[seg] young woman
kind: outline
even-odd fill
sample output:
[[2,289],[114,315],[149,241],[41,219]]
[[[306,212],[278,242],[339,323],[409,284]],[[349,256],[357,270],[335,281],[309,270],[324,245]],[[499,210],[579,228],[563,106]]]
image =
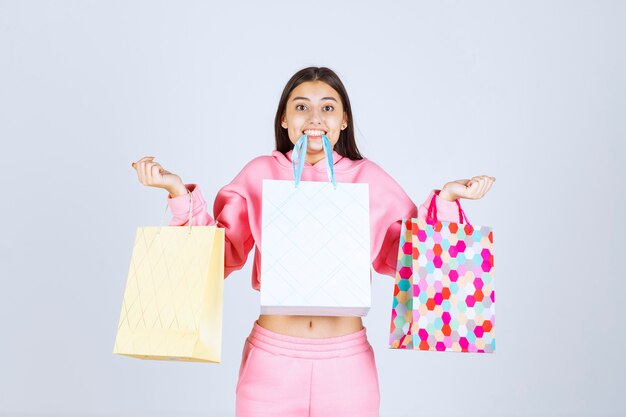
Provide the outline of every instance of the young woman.
[[[269,156],[260,156],[249,162],[233,180],[218,192],[213,207],[214,218],[207,211],[207,205],[198,185],[191,183],[186,184],[176,175],[166,170],[150,156],[132,163],[142,184],[166,189],[173,217],[169,225],[178,226],[187,225],[190,197],[193,197],[193,225],[216,225],[225,229],[225,276],[243,267],[251,250],[255,248],[252,287],[259,291],[261,286],[260,266],[262,250],[261,229],[261,185],[263,179],[293,180],[292,155],[294,145],[303,134],[308,136],[305,166],[302,173],[302,181],[327,181],[326,164],[322,141],[324,134],[333,146],[332,161],[337,182],[369,183],[370,192],[371,250],[372,267],[379,273],[394,276],[402,218],[425,217],[431,199],[436,198],[439,219],[443,221],[458,221],[458,209],[455,200],[459,198],[480,199],[496,179],[486,175],[446,183],[441,190],[432,190],[425,202],[418,208],[395,181],[380,167],[360,154],[355,141],[350,101],[341,80],[332,70],[322,67],[310,67],[298,71],[287,83],[280,98],[275,119],[276,150]],[[237,386],[236,413],[238,417],[263,416],[379,416],[380,395],[374,353],[368,341],[361,317],[351,317],[260,315],[244,345]]]

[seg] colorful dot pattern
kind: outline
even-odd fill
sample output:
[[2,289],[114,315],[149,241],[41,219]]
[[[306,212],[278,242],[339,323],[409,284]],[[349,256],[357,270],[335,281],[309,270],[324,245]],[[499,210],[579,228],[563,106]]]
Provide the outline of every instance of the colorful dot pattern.
[[495,335],[495,294],[494,279],[493,232],[490,227],[442,221],[432,222],[422,218],[404,219],[401,232],[392,310],[389,347],[400,349],[486,353],[494,353],[496,348]]

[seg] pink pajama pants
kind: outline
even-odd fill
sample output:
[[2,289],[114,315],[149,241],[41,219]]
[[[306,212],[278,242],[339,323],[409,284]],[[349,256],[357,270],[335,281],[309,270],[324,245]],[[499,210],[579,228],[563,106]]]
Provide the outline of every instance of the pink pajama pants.
[[338,337],[315,339],[294,337],[273,332],[258,325],[256,321],[244,345],[236,390],[236,417],[353,417],[378,417],[380,398],[377,372],[373,350],[367,339],[365,327],[358,332]]

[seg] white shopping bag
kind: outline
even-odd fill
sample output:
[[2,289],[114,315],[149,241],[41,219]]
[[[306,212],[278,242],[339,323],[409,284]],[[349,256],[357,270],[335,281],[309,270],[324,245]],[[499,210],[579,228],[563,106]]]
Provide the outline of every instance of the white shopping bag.
[[[263,180],[262,208],[261,314],[267,314],[349,316],[366,316],[371,304],[371,278],[369,206],[369,186],[365,183],[335,183],[329,143],[324,136],[330,182],[299,181],[301,170],[296,167],[296,155],[294,159],[295,181]],[[306,149],[306,134],[294,149],[293,156],[298,151],[302,163]]]

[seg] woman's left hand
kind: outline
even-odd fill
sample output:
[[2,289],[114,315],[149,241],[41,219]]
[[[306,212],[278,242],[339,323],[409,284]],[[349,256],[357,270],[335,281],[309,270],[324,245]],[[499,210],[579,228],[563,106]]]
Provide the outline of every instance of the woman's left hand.
[[449,201],[453,201],[459,198],[463,198],[475,200],[482,198],[487,192],[495,181],[495,177],[485,175],[472,177],[471,179],[462,179],[446,183],[440,192],[439,196]]

